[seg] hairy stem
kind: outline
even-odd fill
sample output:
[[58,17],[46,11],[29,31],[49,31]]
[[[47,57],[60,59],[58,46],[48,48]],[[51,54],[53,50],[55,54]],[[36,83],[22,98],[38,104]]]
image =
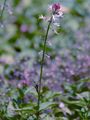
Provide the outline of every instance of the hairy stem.
[[44,64],[44,60],[46,48],[46,44],[47,40],[50,27],[50,26],[52,22],[52,16],[51,18],[48,25],[45,37],[44,41],[43,52],[41,63],[40,74],[39,82],[38,89],[38,103],[37,108],[38,106],[37,115],[37,120],[40,120],[40,111],[39,113],[41,99],[41,92],[42,82],[43,68]]

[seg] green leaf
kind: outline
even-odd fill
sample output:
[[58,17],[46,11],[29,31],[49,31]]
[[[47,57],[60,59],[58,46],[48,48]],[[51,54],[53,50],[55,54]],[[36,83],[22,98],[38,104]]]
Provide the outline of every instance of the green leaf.
[[57,104],[54,102],[43,102],[45,103],[41,103],[40,107],[40,111],[44,110],[50,107],[52,107]]
[[10,101],[7,107],[7,115],[8,117],[12,117],[15,116],[16,112],[15,114],[14,107],[12,101]]
[[29,111],[31,113],[35,113],[35,110],[31,107],[24,107],[26,108],[21,108],[15,109],[13,110],[17,112],[20,111],[22,112],[23,111]]
[[71,100],[71,101],[66,98],[62,98],[62,101],[67,104],[70,105],[74,105],[82,107],[86,104],[82,101],[78,100],[74,101],[76,100]]
[[34,87],[31,87],[27,88],[27,89],[24,94],[25,94],[25,95],[29,93],[35,96],[37,96],[37,93]]
[[77,97],[82,98],[80,99],[87,98],[89,101],[90,97],[90,92],[86,91],[84,92],[83,92],[79,94],[77,94]]
[[54,98],[60,96],[61,93],[59,92],[53,92],[49,91],[45,97],[47,100],[53,99]]

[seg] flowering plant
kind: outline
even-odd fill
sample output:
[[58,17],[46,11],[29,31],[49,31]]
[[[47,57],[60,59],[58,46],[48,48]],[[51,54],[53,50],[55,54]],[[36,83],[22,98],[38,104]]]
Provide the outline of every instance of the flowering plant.
[[61,18],[63,13],[61,11],[61,5],[59,3],[55,3],[55,4],[50,5],[48,9],[48,10],[51,14],[51,16],[49,17],[44,17],[42,16],[38,17],[49,22],[48,25],[45,37],[44,41],[43,50],[42,58],[41,63],[40,75],[39,80],[38,91],[37,89],[38,95],[38,107],[37,105],[38,109],[37,112],[38,110],[37,115],[37,120],[40,120],[40,108],[41,98],[42,94],[41,96],[42,83],[43,69],[44,64],[44,60],[46,49],[46,45],[48,37],[49,30],[51,25],[53,24],[58,26],[58,22],[59,18]]
[[[79,1],[79,4],[75,4],[73,11],[71,11],[72,8],[65,7],[58,3],[53,4],[48,6],[47,12],[45,16],[42,15],[38,18],[43,19],[38,21],[37,18],[41,13],[43,11],[36,10],[37,8],[32,6],[28,6],[28,9],[26,9],[26,3],[29,5],[28,2],[30,0],[25,0],[19,1],[15,0],[10,2],[9,5],[8,0],[3,0],[3,6],[0,1],[0,23],[1,28],[0,29],[0,62],[0,120],[32,120],[61,120],[65,119],[69,120],[76,119],[86,120],[90,120],[90,93],[89,95],[90,87],[89,83],[90,81],[90,47],[89,42],[90,44],[90,37],[89,35],[90,31],[89,20],[87,26],[83,29],[78,29],[77,23],[81,23],[79,26],[82,26],[82,22],[84,22],[83,10],[86,11],[87,7],[85,3],[86,10],[82,9],[82,5],[83,1],[74,0],[74,3]],[[13,19],[7,21],[7,16],[12,14],[11,7],[9,10],[10,3],[14,8],[15,12],[11,18]],[[53,35],[52,28],[56,34],[56,30],[60,28],[60,36]],[[67,13],[63,21],[63,27],[60,27],[61,19],[63,17],[63,13]],[[53,46],[50,47],[48,43],[51,39]],[[41,54],[32,54],[37,52],[42,50]],[[79,20],[73,19],[79,16]],[[40,39],[42,34],[44,35],[42,40]],[[46,29],[42,29],[44,25]],[[35,1],[33,5],[37,4]],[[31,14],[33,10],[35,13]],[[86,16],[85,18],[85,24],[86,22]],[[5,29],[5,32],[1,31]],[[75,38],[73,40],[74,34]],[[38,0],[37,2],[42,1]],[[74,31],[70,30],[73,29]],[[44,1],[41,2],[44,3]],[[43,30],[43,32],[40,31]]]

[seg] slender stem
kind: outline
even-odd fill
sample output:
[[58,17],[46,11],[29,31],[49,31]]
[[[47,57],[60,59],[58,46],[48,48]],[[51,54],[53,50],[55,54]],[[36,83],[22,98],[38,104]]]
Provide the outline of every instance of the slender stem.
[[38,107],[37,105],[38,109],[37,116],[37,120],[40,120],[40,111],[39,113],[41,99],[41,92],[42,82],[43,68],[44,64],[44,60],[46,48],[46,44],[47,40],[50,27],[50,26],[52,22],[52,16],[51,18],[48,25],[45,37],[44,41],[43,52],[41,63],[40,74],[39,82],[38,93]]
[[1,21],[2,21],[3,11],[4,13],[6,2],[8,0],[5,0],[3,6],[0,16]]

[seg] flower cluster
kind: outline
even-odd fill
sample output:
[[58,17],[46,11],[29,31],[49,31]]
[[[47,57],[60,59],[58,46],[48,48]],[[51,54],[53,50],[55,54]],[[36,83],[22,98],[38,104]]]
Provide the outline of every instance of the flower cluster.
[[[61,5],[59,3],[55,3],[55,4],[49,5],[49,7],[48,7],[48,13],[51,13],[48,16],[44,16],[42,15],[39,18],[45,21],[48,21],[49,22],[52,17],[52,25],[54,25],[52,26],[54,28],[54,26],[59,27],[60,26],[60,21],[59,21],[61,17],[63,17],[63,13],[61,8]],[[54,30],[54,29],[53,30]]]

